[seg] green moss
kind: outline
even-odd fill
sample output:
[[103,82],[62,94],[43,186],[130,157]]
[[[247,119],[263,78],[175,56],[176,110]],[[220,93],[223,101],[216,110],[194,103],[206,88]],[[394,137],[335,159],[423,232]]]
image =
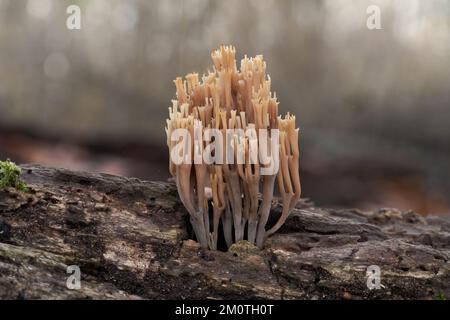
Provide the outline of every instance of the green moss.
[[445,294],[442,292],[441,292],[436,296],[436,300],[446,300]]
[[232,244],[228,250],[228,252],[230,252],[237,255],[238,256],[242,254],[258,254],[261,250],[253,244],[245,240],[241,240],[236,243]]
[[9,160],[4,161],[0,161],[0,188],[12,187],[18,190],[24,191],[24,192],[28,190],[27,186],[20,180],[21,169],[14,163]]

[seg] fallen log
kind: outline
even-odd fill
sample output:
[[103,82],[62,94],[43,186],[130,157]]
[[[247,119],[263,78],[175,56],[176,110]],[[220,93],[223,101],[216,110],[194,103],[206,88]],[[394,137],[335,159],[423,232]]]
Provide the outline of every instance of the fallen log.
[[[23,164],[21,178],[29,187],[28,193],[9,188],[0,190],[0,299],[374,299],[436,299],[450,296],[450,217],[423,217],[415,213],[389,209],[367,212],[352,209],[335,210],[316,207],[303,199],[279,231],[267,240],[263,251],[245,242],[234,244],[227,252],[204,250],[194,241],[188,215],[178,198],[175,186],[169,182],[152,182],[103,174],[80,172]],[[68,287],[68,266],[77,266],[81,272],[80,287],[76,289]],[[280,205],[273,203],[273,212],[280,214]]]

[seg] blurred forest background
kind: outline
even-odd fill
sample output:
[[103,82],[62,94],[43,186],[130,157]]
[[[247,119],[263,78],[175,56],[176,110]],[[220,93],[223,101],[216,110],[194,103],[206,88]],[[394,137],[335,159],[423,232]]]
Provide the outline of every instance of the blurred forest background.
[[[450,214],[450,2],[446,0],[226,0],[89,0],[0,0],[0,159],[9,158],[19,163],[32,163],[140,177],[146,179],[168,179],[168,157],[163,126],[175,91],[172,81],[176,76],[195,71],[202,72],[211,66],[210,51],[221,44],[234,44],[237,49],[237,56],[263,54],[268,62],[268,71],[280,101],[280,112],[294,112],[301,129],[303,195],[321,206],[359,208],[396,207],[415,210],[424,214]],[[66,7],[71,4],[80,5],[82,13],[82,30],[66,29]],[[370,30],[366,27],[367,7],[373,3],[381,8],[381,30]]]

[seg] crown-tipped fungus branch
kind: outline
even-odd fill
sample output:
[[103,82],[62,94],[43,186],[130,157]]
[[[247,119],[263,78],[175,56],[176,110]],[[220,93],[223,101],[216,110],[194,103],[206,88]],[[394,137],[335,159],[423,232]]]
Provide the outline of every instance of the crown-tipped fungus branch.
[[[217,249],[220,221],[222,222],[223,234],[227,246],[244,239],[263,248],[265,239],[280,228],[300,198],[298,131],[295,127],[295,117],[289,114],[284,118],[278,115],[278,103],[276,95],[271,93],[271,79],[266,73],[266,64],[261,55],[253,58],[244,57],[238,70],[235,59],[236,49],[230,46],[221,46],[218,50],[214,50],[211,55],[215,68],[200,78],[196,73],[188,74],[184,80],[179,77],[175,81],[177,99],[172,101],[167,122],[166,133],[170,156],[169,171],[175,179],[180,198],[190,215],[190,219],[198,242],[203,248]],[[270,213],[276,178],[283,205],[282,213],[275,225],[266,231],[266,226]],[[206,191],[209,187],[212,192],[212,222],[209,215],[209,202]]]
[[273,227],[266,232],[266,236],[269,236],[277,231],[284,223],[290,211],[294,208],[300,197],[301,191],[300,181],[298,172],[299,168],[298,164],[299,160],[298,139],[298,129],[295,129],[295,117],[288,114],[286,119],[279,118],[279,125],[282,131],[280,133],[280,161],[281,167],[278,173],[278,183],[283,205],[282,213],[279,219]]

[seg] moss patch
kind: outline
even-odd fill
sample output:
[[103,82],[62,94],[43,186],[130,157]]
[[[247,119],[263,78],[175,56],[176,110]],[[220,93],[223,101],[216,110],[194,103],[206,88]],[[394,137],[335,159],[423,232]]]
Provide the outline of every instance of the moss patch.
[[445,294],[443,292],[439,292],[439,294],[437,295],[435,299],[438,300],[446,300]]
[[21,191],[27,191],[28,189],[25,183],[20,180],[21,169],[14,163],[9,160],[4,161],[0,161],[0,188],[4,188],[11,187]]

